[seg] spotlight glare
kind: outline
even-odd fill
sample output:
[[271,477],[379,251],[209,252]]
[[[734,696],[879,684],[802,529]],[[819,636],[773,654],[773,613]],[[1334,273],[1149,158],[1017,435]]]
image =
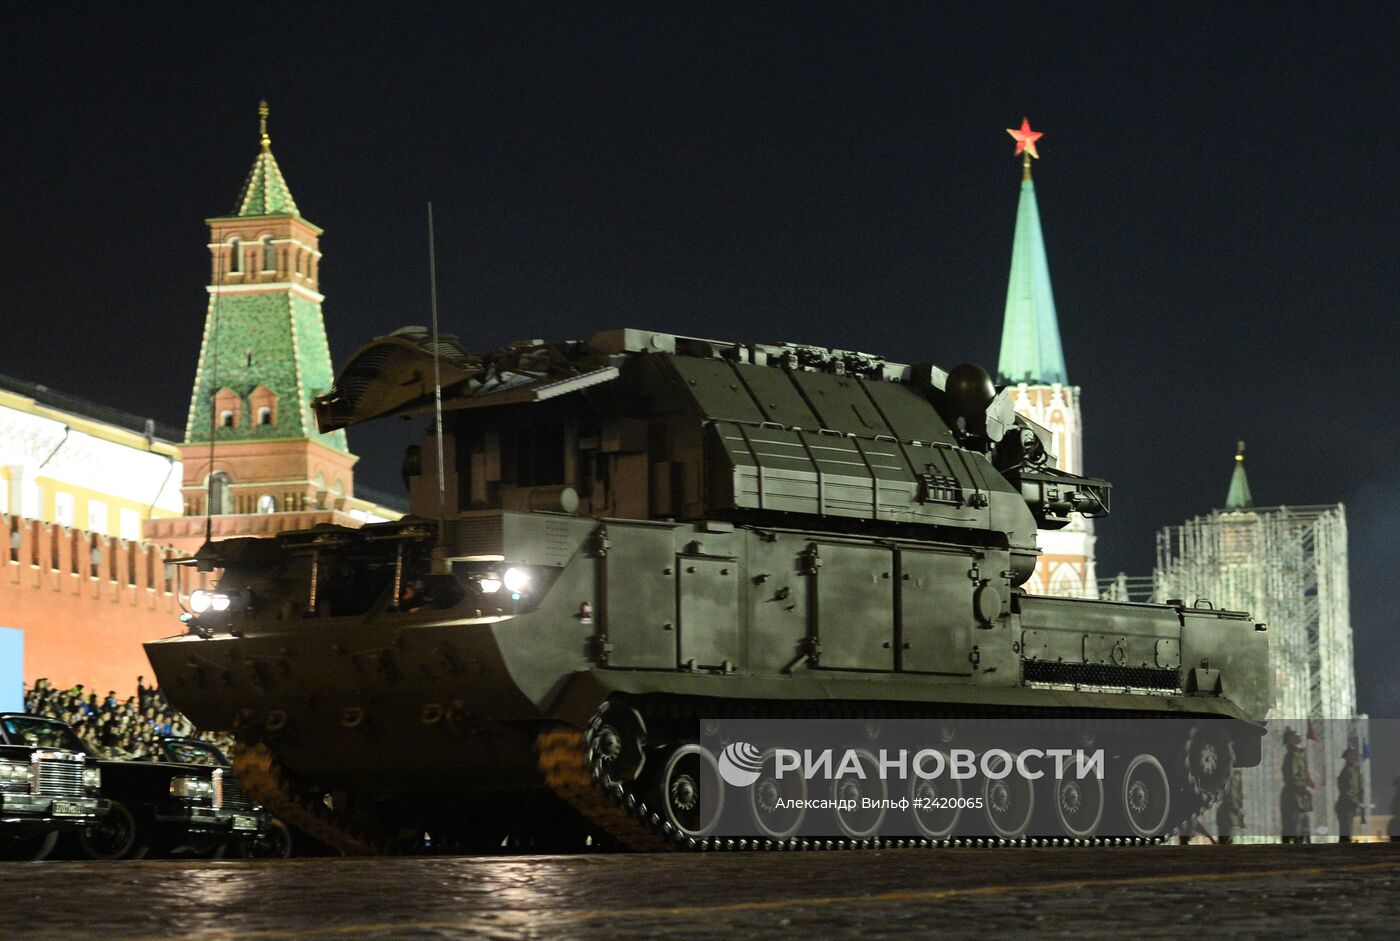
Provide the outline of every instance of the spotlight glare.
[[530,576],[528,572],[520,568],[512,567],[504,572],[503,583],[506,588],[513,593],[519,593],[524,590],[530,580]]

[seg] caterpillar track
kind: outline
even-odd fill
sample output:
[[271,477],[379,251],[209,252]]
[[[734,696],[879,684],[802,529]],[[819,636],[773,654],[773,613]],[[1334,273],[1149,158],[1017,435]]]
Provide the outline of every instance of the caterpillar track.
[[[539,767],[546,783],[555,793],[627,849],[646,852],[669,851],[810,851],[967,846],[1051,846],[1156,845],[1170,840],[1219,797],[1202,792],[1196,779],[1188,772],[1184,782],[1196,799],[1196,806],[1176,810],[1174,826],[1154,837],[1030,837],[1003,839],[990,837],[918,838],[741,838],[686,835],[665,819],[640,788],[612,772],[606,742],[600,740],[607,727],[604,717],[609,704],[605,704],[584,729],[558,725],[539,732],[536,743]],[[750,703],[769,717],[804,718],[916,718],[921,709],[894,707],[877,716],[850,704]],[[693,718],[693,709],[686,703],[663,700],[648,710],[651,716],[672,720]],[[974,712],[956,716],[970,719]]]
[[265,807],[278,819],[305,832],[328,847],[348,855],[370,855],[387,851],[386,842],[367,834],[362,828],[326,807],[324,802],[310,800],[299,795],[271,749],[265,744],[248,744],[240,742],[234,747],[232,757],[234,769],[247,795]]
[[[1217,795],[1204,791],[1188,767],[1182,775],[1181,804],[1174,806],[1171,826],[1155,837],[1039,837],[857,838],[836,836],[817,838],[738,838],[689,834],[668,820],[659,790],[619,766],[617,733],[618,717],[636,714],[644,724],[637,732],[639,751],[649,725],[658,740],[648,747],[660,752],[686,738],[676,730],[697,728],[699,703],[667,698],[652,698],[636,703],[614,700],[604,704],[584,728],[555,724],[538,731],[535,741],[537,767],[547,788],[596,829],[591,847],[614,845],[641,852],[743,850],[775,851],[934,847],[938,846],[1143,845],[1163,842],[1191,823],[1193,818],[1212,804]],[[385,824],[335,811],[296,784],[266,743],[240,743],[233,751],[234,768],[247,794],[278,817],[334,850],[350,855],[369,855],[390,852],[394,842],[382,836]],[[872,708],[869,704],[732,702],[703,704],[706,713],[719,709],[722,718],[859,719],[871,721],[935,717],[924,707],[908,704]],[[961,719],[1013,718],[1012,714],[990,715],[985,711],[945,710],[936,718]],[[1096,729],[1109,729],[1120,716],[1084,716]],[[524,845],[515,834],[509,833],[503,846]],[[585,844],[560,843],[554,850],[583,849]]]

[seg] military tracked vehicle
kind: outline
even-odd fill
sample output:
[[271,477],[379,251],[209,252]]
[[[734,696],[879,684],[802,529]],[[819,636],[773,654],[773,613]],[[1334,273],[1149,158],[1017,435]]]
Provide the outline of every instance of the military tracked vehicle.
[[[403,468],[412,515],[355,529],[332,526],[205,545],[197,564],[219,573],[216,587],[192,597],[188,633],[146,645],[167,697],[202,727],[235,730],[242,742],[235,764],[250,796],[322,841],[350,852],[410,846],[428,832],[435,846],[463,849],[616,845],[645,849],[723,846],[698,795],[719,785],[714,751],[697,744],[705,723],[728,717],[858,718],[874,737],[885,719],[930,719],[953,740],[960,721],[1039,716],[1070,719],[1076,741],[1113,742],[1124,718],[1177,717],[1149,746],[1125,744],[1090,819],[1075,815],[1084,793],[1025,794],[1056,813],[1031,815],[985,781],[992,831],[1011,840],[1032,836],[1161,838],[1215,800],[1235,768],[1258,763],[1260,725],[1270,701],[1266,629],[1244,614],[1181,604],[1134,604],[1031,596],[1022,589],[1037,562],[1037,531],[1108,512],[1110,484],[1058,470],[1048,432],[1014,413],[1011,397],[976,366],[899,365],[877,356],[812,346],[727,343],[630,329],[600,333],[587,342],[528,342],[483,354],[408,327],[360,349],[314,406],[323,432],[393,416],[428,419],[427,437],[406,449]],[[755,847],[792,847],[791,828],[754,799]],[[870,845],[838,815],[826,846]],[[441,388],[441,439],[432,418]]]

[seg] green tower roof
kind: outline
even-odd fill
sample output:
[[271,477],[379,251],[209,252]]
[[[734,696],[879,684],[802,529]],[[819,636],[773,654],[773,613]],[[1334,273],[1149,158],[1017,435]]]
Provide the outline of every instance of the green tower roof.
[[1027,157],[1019,201],[998,368],[998,383],[1068,384],[1036,197]]
[[1225,510],[1239,510],[1253,507],[1253,502],[1244,464],[1244,442],[1240,440],[1235,458],[1235,464],[1226,501]]
[[[205,317],[205,329],[185,433],[186,443],[207,443],[212,436],[219,442],[311,439],[341,452],[349,450],[343,430],[320,434],[310,401],[333,386],[334,374],[319,293],[310,288],[285,284],[286,275],[275,268],[254,272],[253,280],[244,280],[244,272],[235,272],[233,285],[223,280],[224,271],[216,271]],[[266,227],[280,233],[305,225],[319,234],[319,230],[300,216],[271,153],[266,128],[267,107],[264,101],[259,110],[262,121],[262,147],[233,216],[277,216]],[[235,397],[218,406],[215,399],[226,390]],[[222,424],[224,410],[233,412],[231,424]],[[208,220],[216,227],[228,218]],[[269,410],[265,418],[259,414],[264,404]]]
[[231,215],[238,217],[284,214],[300,215],[283,175],[271,151],[266,122],[268,111],[266,102],[262,102],[259,109],[260,117],[261,149],[243,186]]

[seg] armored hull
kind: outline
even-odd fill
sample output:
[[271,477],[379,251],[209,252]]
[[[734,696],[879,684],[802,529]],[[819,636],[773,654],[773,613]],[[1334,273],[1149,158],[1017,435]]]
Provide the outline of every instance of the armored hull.
[[[1164,737],[1157,758],[1176,803],[1158,827],[1119,815],[1122,832],[1153,838],[1182,823],[1216,795],[1220,768],[1201,774],[1202,748],[1242,766],[1258,761],[1258,727],[1269,702],[1266,631],[1243,614],[1196,608],[1033,597],[1019,589],[1035,559],[1036,527],[1062,525],[1073,511],[1106,512],[1107,483],[1056,472],[1040,431],[1011,415],[1003,396],[970,394],[940,370],[808,347],[746,347],[624,330],[583,344],[535,345],[480,356],[412,334],[384,338],[361,351],[318,405],[323,429],[426,408],[433,352],[444,375],[443,487],[438,488],[436,436],[409,452],[404,466],[416,517],[352,530],[336,527],[207,545],[200,563],[219,571],[223,610],[196,615],[190,633],[146,645],[166,695],[202,727],[235,729],[245,743],[240,772],[257,799],[343,849],[372,849],[426,828],[453,845],[544,845],[537,821],[550,819],[549,838],[619,842],[637,848],[706,845],[708,822],[674,798],[679,784],[703,780],[711,758],[696,744],[698,723],[715,716],[902,717],[1075,716],[1092,734],[1110,736],[1113,716],[1167,716],[1197,720]],[[524,806],[533,831],[504,810]]]

